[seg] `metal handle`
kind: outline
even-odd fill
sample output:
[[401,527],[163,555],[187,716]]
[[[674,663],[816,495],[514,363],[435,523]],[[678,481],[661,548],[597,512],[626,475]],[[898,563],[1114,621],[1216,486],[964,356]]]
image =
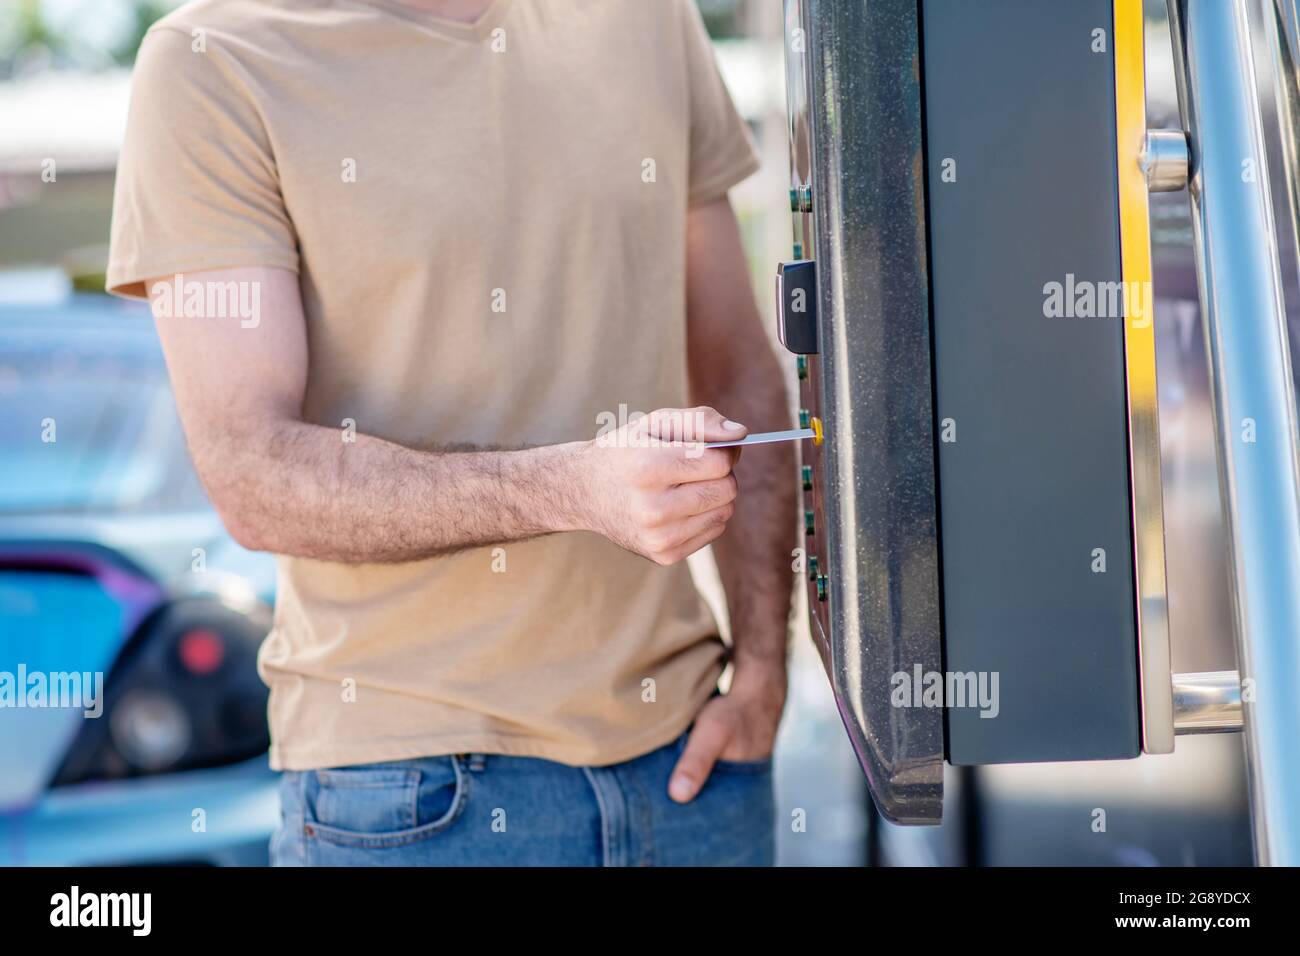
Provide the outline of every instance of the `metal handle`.
[[1242,703],[1240,679],[1237,671],[1219,671],[1214,672],[1175,674],[1172,681],[1175,731],[1178,735],[1232,732],[1240,731],[1242,727]]

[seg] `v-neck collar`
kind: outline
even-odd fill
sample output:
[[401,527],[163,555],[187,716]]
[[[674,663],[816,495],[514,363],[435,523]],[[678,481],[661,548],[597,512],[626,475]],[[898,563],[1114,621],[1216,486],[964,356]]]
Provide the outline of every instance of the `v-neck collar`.
[[365,3],[380,7],[425,26],[449,38],[469,42],[479,42],[487,39],[504,20],[512,0],[493,0],[477,19],[471,22],[449,19],[400,0],[364,0]]

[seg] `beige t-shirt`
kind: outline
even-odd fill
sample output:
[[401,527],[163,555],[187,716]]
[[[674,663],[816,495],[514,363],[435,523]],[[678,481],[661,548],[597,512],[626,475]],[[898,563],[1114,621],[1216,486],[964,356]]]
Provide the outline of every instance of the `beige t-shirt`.
[[[116,187],[108,287],[119,294],[141,295],[141,280],[220,267],[269,265],[298,271],[308,327],[307,421],[335,427],[352,418],[357,430],[412,446],[545,444],[592,438],[610,414],[687,405],[684,239],[688,206],[716,199],[758,166],[748,135],[723,86],[694,0],[496,0],[477,24],[456,24],[390,0],[199,0],[155,24],[141,47]],[[537,756],[572,764],[608,764],[647,752],[679,735],[716,686],[724,648],[685,565],[662,569],[592,534],[575,532],[413,563],[348,565],[281,556],[274,627],[260,653],[260,670],[271,689],[272,765],[296,770],[465,751]]]

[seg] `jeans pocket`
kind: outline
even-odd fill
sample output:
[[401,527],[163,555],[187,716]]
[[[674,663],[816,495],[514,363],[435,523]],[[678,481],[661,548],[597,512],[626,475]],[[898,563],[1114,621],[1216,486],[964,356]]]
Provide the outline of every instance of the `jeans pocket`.
[[750,773],[766,773],[771,772],[773,765],[773,755],[755,760],[737,761],[718,759],[715,764],[715,770],[727,772]]
[[306,836],[341,846],[376,848],[401,846],[429,838],[448,828],[460,814],[465,803],[467,782],[456,757],[442,757],[407,763],[330,769],[312,772],[309,776],[305,826]]

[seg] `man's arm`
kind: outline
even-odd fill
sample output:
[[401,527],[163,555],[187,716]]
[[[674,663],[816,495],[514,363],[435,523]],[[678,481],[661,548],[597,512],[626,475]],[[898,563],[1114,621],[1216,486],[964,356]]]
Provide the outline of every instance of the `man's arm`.
[[[260,301],[260,323],[245,329],[238,318],[166,315],[158,294],[168,279],[150,281],[155,316],[191,454],[210,497],[235,540],[252,549],[338,562],[398,562],[555,532],[591,530],[660,564],[672,564],[719,537],[731,516],[735,500],[734,453],[660,441],[675,438],[657,424],[683,420],[680,415],[639,419],[606,441],[582,441],[515,451],[433,452],[413,449],[361,433],[344,443],[342,429],[303,422],[302,407],[308,369],[306,326],[297,276],[283,269],[243,268],[187,274],[187,282],[249,283]],[[691,411],[694,442],[731,439],[743,435],[712,408]]]
[[[793,447],[785,443],[749,448],[735,468],[741,494],[726,533],[713,546],[727,596],[732,638],[734,671],[729,695],[711,701],[702,711],[669,787],[674,800],[691,800],[707,778],[716,759],[747,760],[770,753],[785,698],[788,621],[792,591],[791,552],[794,545],[795,484]],[[789,428],[789,412],[783,375],[763,328],[752,293],[738,225],[726,198],[691,210],[688,225],[688,342],[692,401],[725,407],[751,430],[766,431]]]

